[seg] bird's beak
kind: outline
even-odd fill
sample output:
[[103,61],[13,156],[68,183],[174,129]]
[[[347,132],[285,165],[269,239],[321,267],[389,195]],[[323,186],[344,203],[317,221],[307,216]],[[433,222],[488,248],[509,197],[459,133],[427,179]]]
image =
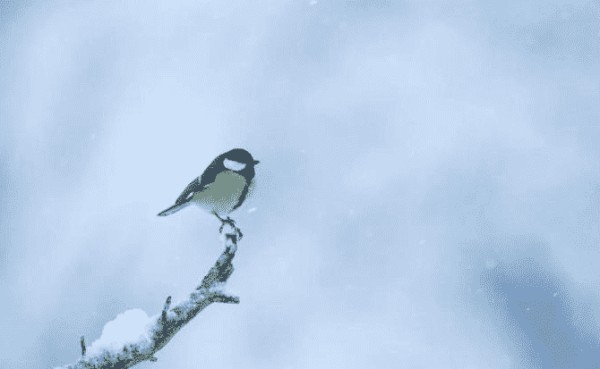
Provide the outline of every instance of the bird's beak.
[[259,164],[261,162],[257,160],[254,160],[253,164],[254,162],[254,166],[255,165]]

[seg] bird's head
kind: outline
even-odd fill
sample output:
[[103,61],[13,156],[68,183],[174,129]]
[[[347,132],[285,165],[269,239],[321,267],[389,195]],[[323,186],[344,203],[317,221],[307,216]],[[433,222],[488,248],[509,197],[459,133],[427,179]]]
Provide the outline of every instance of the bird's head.
[[244,149],[236,148],[225,153],[221,155],[223,162],[223,166],[228,169],[233,171],[240,172],[248,168],[252,168],[260,162],[254,159],[250,153]]

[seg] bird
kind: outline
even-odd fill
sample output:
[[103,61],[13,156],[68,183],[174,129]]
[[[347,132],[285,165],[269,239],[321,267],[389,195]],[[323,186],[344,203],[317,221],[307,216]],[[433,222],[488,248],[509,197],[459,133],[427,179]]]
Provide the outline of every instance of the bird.
[[254,187],[255,167],[260,161],[255,159],[246,149],[235,148],[216,157],[208,166],[201,175],[190,182],[175,201],[175,204],[160,212],[157,216],[168,216],[192,204],[196,205],[216,216],[221,222],[221,233],[225,224],[230,224],[237,232],[240,239],[242,235],[229,214],[240,207],[248,197],[250,190]]

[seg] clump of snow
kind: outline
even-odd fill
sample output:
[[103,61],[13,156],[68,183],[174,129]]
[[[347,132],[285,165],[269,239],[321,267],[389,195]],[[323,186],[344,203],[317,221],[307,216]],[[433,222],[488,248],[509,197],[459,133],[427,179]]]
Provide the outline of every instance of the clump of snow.
[[149,330],[150,326],[153,321],[142,309],[131,309],[120,314],[113,320],[106,323],[103,329],[101,336],[91,344],[87,351],[86,355],[91,356],[101,354],[104,350],[113,351],[121,350],[124,345],[132,343],[149,342]]

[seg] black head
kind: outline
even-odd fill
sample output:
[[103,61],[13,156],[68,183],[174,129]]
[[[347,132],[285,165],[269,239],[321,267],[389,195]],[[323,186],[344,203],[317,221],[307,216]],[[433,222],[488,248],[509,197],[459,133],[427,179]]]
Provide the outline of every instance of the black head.
[[225,160],[233,161],[250,166],[253,166],[259,163],[259,161],[254,159],[250,153],[243,149],[238,148],[228,151],[220,156]]
[[234,171],[244,176],[249,181],[253,180],[255,173],[254,166],[260,162],[254,159],[250,153],[243,149],[236,148],[221,155],[215,160],[218,168],[226,169]]
[[248,182],[252,181],[255,175],[254,166],[260,162],[254,159],[250,153],[246,150],[237,148],[224,153],[216,157],[205,170],[200,177],[199,182],[200,180],[199,186],[202,187],[215,181],[217,175],[223,171],[228,170],[236,172],[245,177]]

